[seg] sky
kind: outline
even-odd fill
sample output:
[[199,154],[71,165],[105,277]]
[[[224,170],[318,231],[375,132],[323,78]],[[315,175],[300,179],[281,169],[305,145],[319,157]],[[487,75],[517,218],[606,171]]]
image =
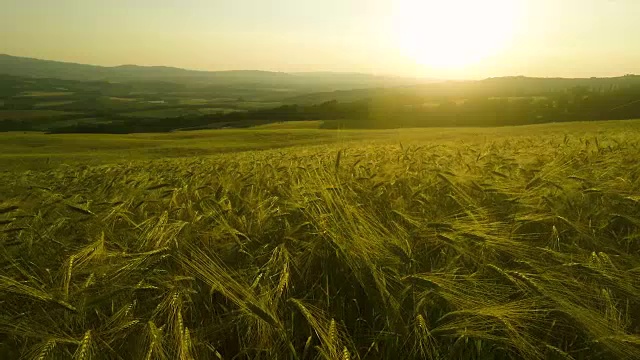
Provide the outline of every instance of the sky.
[[443,79],[471,79],[516,75],[557,77],[617,76],[640,71],[640,0],[207,0],[0,0],[0,52],[11,55],[110,66],[126,64],[170,66],[203,70],[249,69],[292,72],[309,71],[357,72]]

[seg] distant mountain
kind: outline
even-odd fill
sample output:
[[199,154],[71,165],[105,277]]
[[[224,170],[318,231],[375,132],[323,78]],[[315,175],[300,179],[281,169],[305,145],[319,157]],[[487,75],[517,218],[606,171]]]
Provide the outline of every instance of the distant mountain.
[[491,78],[477,81],[438,81],[421,79],[374,75],[358,73],[314,72],[295,72],[291,73],[250,70],[220,71],[201,71],[162,66],[149,66],[125,65],[110,67],[45,60],[0,54],[0,75],[82,81],[105,81],[121,83],[164,82],[170,87],[177,83],[197,86],[226,94],[233,93],[232,89],[268,91],[274,94],[279,93],[289,103],[316,103],[333,100],[344,101],[353,101],[369,98],[387,99],[397,97],[466,97],[478,95],[483,96],[532,96],[579,87],[608,90],[613,88],[640,85],[640,76],[635,75],[607,78],[536,78],[520,76]]
[[68,80],[95,80],[117,82],[157,81],[227,86],[232,85],[248,85],[266,87],[306,87],[311,88],[320,87],[324,89],[346,89],[396,86],[425,83],[425,80],[407,78],[379,76],[364,74],[319,72],[303,73],[291,73],[248,70],[224,71],[200,71],[161,66],[149,66],[127,65],[108,67],[12,56],[0,54],[0,74],[26,77],[53,78]]

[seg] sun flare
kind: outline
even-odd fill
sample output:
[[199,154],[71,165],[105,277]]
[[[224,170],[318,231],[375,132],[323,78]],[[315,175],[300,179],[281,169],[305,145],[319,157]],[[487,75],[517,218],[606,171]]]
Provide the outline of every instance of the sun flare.
[[403,54],[423,66],[438,69],[457,69],[472,65],[497,53],[505,47],[514,36],[520,21],[521,1],[515,0],[397,0],[394,5],[394,27],[398,45]]

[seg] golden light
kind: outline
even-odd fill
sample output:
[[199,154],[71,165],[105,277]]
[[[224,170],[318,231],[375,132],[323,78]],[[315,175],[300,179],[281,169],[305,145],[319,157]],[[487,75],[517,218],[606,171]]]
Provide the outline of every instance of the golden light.
[[446,70],[459,69],[477,63],[486,58],[497,53],[505,47],[513,37],[520,21],[522,12],[522,0],[394,0],[393,20],[398,46],[403,53],[418,63],[430,68]]

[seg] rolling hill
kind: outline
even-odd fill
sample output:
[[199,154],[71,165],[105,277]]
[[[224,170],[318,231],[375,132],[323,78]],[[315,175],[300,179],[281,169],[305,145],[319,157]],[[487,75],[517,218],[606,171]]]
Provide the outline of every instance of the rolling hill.
[[125,65],[110,67],[19,57],[0,54],[0,74],[26,77],[53,78],[68,80],[93,80],[117,82],[156,81],[184,83],[195,83],[203,85],[218,85],[222,86],[239,85],[276,88],[281,86],[314,89],[315,91],[410,85],[423,83],[428,80],[408,78],[380,76],[355,73],[312,72],[308,73],[291,73],[250,70],[212,71],[202,71],[182,69],[173,67],[155,66]]

